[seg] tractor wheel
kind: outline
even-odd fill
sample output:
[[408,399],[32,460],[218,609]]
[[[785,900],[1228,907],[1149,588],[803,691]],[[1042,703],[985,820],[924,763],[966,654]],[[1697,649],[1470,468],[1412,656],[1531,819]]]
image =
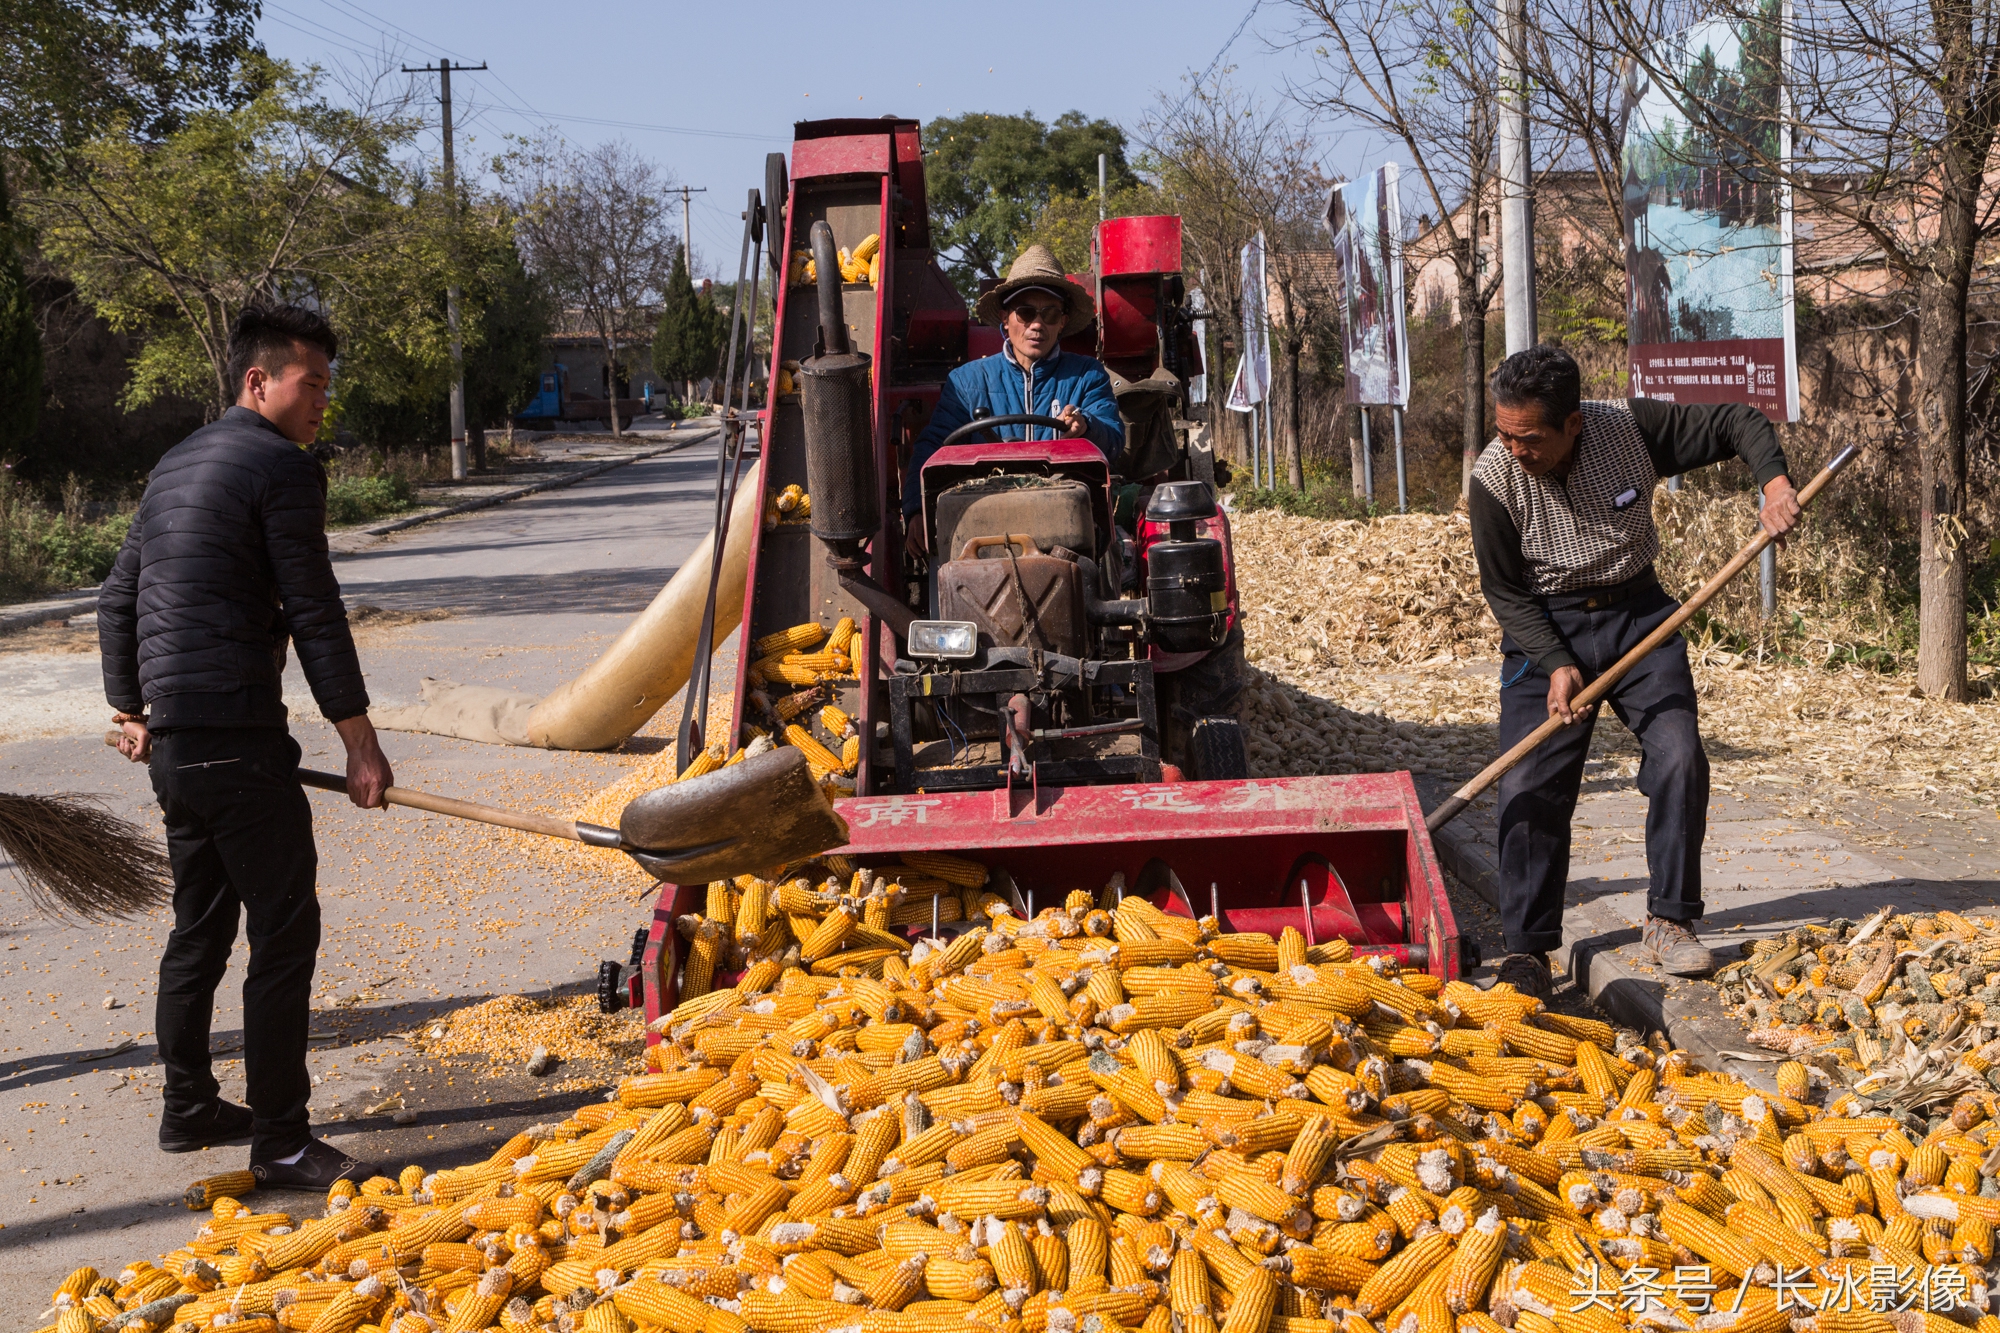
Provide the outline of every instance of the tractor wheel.
[[[1240,726],[1232,725],[1237,767],[1233,772],[1206,773],[1196,742],[1198,728],[1207,723],[1231,722],[1247,679],[1243,634],[1240,625],[1231,633],[1222,646],[1188,668],[1157,678],[1156,697],[1164,760],[1199,778],[1244,776],[1243,744]],[[1210,755],[1211,763],[1220,756]]]
[[1198,720],[1191,730],[1188,759],[1191,769],[1189,776],[1199,780],[1240,780],[1248,777],[1247,753],[1241,723],[1233,717],[1209,717]]

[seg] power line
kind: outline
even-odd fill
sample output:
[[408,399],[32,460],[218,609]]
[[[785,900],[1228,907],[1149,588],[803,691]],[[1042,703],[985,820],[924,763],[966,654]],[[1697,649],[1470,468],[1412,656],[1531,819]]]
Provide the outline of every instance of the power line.
[[578,124],[751,142],[780,143],[790,141],[777,136],[735,131],[711,130],[553,112],[545,113],[513,107],[496,99],[494,105],[525,118],[538,118],[546,122]]
[[1247,12],[1205,70],[1191,84],[1188,92],[1168,114],[1164,121],[1170,122],[1178,116],[1206,80],[1214,73],[1229,50],[1246,29],[1264,0],[1253,0]]
[[[313,40],[325,42],[365,60],[379,58],[387,54],[387,48],[378,48],[373,51],[363,50],[352,44],[356,39],[352,35],[339,32],[267,0],[263,7],[269,21],[291,29]],[[291,15],[295,22],[271,16],[272,10]]]
[[[365,23],[381,25],[376,29],[377,35],[386,38],[393,31],[421,48],[438,50],[447,56],[463,60],[463,53],[419,35],[394,23],[350,0],[319,0],[329,8]],[[512,94],[519,106],[510,105],[496,95],[495,102],[519,114],[530,115],[539,119],[546,119],[525,96],[502,76],[495,72],[494,79]]]

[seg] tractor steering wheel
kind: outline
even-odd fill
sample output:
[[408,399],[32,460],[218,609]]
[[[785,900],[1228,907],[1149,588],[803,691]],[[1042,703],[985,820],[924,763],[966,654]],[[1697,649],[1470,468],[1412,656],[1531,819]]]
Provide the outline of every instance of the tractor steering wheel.
[[1069,438],[1067,424],[1058,418],[1039,414],[1013,413],[978,418],[951,432],[941,443],[940,448],[950,447],[963,442],[969,437],[990,428],[1005,425],[1041,426],[1054,430],[1060,438]]

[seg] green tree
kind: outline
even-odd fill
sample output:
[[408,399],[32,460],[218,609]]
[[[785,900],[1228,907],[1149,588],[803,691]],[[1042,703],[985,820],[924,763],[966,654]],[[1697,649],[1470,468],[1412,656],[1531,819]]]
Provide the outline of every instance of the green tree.
[[1095,195],[1098,155],[1107,157],[1107,189],[1115,194],[1139,183],[1126,159],[1126,135],[1117,124],[1069,110],[1048,126],[1032,115],[973,113],[931,121],[925,131],[927,193],[939,250],[946,256],[946,271],[969,298],[982,278],[1001,277],[1002,268],[1027,242],[1035,215],[1055,194]]
[[33,303],[27,292],[18,250],[25,241],[13,219],[4,159],[11,156],[44,181],[60,169],[62,153],[118,117],[155,137],[178,127],[188,107],[227,101],[233,92],[232,72],[243,53],[253,49],[258,0],[9,0],[0,6],[0,454],[23,451],[35,432],[42,399],[42,353]]
[[467,421],[482,428],[503,425],[536,395],[545,339],[553,325],[554,311],[548,295],[528,272],[510,235],[508,243],[481,264],[478,296],[469,287],[465,306],[478,306],[481,335],[477,345],[468,345],[465,364]]
[[0,160],[0,457],[14,457],[26,449],[37,425],[42,397],[43,363],[40,332],[10,220],[5,163]]
[[[1065,272],[1080,273],[1089,270],[1091,237],[1100,219],[1099,203],[1093,190],[1090,194],[1054,193],[1037,210],[1022,243],[1037,243],[1047,246]],[[1108,218],[1170,214],[1176,211],[1165,195],[1154,186],[1141,180],[1110,194],[1103,215]]]
[[[380,447],[427,446],[447,435],[450,373],[444,291],[453,272],[461,284],[468,425],[483,427],[501,422],[531,396],[550,317],[549,303],[523,267],[512,236],[512,215],[494,200],[478,203],[461,213],[456,248],[445,245],[441,202],[427,197],[415,204],[419,222],[401,233],[401,243],[386,250],[349,283],[341,329],[344,341],[331,418],[366,444]],[[413,287],[402,278],[405,274],[421,275]]]
[[146,142],[126,120],[72,150],[73,170],[25,201],[45,255],[72,278],[81,297],[114,328],[142,336],[125,399],[136,406],[170,392],[209,401],[218,411],[235,397],[225,369],[228,328],[243,306],[261,300],[311,298],[320,303],[351,340],[367,335],[405,341],[440,336],[420,291],[449,266],[448,209],[417,190],[400,157],[419,127],[398,103],[337,107],[318,94],[318,74],[253,57],[239,79],[247,98],[239,108],[192,111],[184,126],[156,142]]
[[180,128],[190,107],[228,103],[239,93],[234,77],[240,58],[257,48],[253,33],[260,0],[10,0],[0,7],[0,148],[27,157],[41,170],[54,169],[59,154],[119,119],[155,139]]
[[663,296],[662,311],[656,327],[653,346],[653,363],[656,371],[667,379],[683,383],[683,397],[690,397],[692,383],[716,373],[728,334],[724,312],[694,289],[681,252],[676,252]]

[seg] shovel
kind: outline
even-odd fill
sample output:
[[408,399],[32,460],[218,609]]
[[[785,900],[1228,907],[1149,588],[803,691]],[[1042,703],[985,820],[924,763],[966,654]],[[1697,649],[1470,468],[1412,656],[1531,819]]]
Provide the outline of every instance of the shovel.
[[[494,807],[403,787],[386,788],[384,803],[624,852],[659,880],[676,883],[702,883],[765,870],[822,853],[849,841],[849,829],[811,776],[803,753],[790,747],[779,747],[699,777],[655,789],[626,804],[617,828]],[[302,768],[295,775],[305,787],[346,794],[345,776]],[[122,733],[111,730],[104,739],[114,748]]]

